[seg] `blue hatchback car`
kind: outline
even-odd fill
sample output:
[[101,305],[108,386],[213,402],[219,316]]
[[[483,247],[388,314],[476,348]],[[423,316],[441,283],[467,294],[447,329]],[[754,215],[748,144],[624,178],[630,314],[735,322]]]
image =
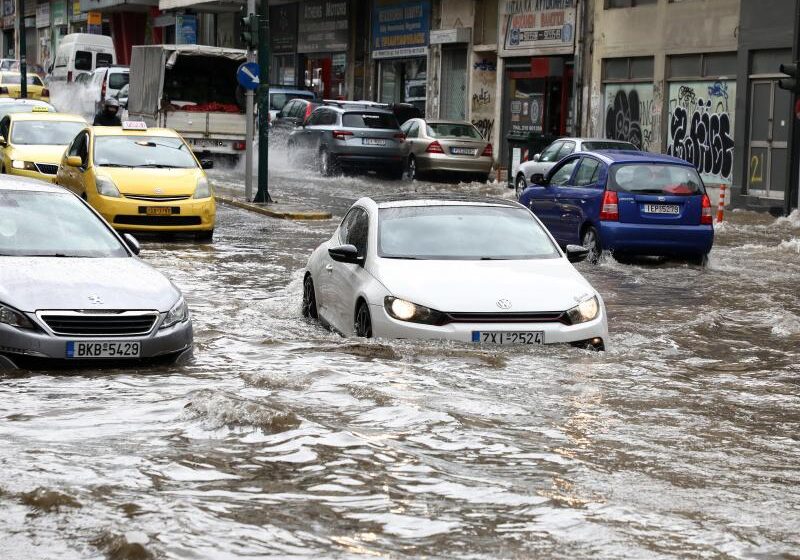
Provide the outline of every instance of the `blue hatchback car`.
[[562,246],[579,243],[590,249],[590,259],[595,263],[603,251],[609,251],[617,257],[628,255],[649,255],[679,257],[700,264],[704,263],[712,247],[714,236],[711,205],[701,178],[692,165],[677,158],[643,152],[623,151],[598,151],[573,154],[561,160],[546,176],[534,175],[530,186],[520,196],[519,201],[534,212]]

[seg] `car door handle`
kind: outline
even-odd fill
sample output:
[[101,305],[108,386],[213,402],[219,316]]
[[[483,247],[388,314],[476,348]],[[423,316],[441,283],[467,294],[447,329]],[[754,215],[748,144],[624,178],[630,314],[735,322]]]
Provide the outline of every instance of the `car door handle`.
[[325,266],[325,270],[330,273],[331,272],[333,271],[333,266],[330,264],[329,264]]

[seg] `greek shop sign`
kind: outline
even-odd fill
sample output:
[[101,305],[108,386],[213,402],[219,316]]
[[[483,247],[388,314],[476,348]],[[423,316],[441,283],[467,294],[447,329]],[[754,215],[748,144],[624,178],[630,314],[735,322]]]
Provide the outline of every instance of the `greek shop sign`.
[[503,54],[522,54],[521,51],[530,51],[530,54],[567,54],[573,52],[575,33],[576,9],[576,0],[505,0],[503,7]]
[[373,9],[373,42],[372,57],[376,59],[387,58],[406,58],[427,55],[429,36],[430,0],[415,1],[401,0],[374,0]]

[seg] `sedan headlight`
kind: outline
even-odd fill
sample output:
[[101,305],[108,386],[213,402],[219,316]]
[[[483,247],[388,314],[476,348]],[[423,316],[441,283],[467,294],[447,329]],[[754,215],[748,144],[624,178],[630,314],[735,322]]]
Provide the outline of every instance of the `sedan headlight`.
[[188,319],[189,313],[188,307],[182,295],[179,299],[168,312],[160,328],[168,328],[178,323],[186,321]]
[[193,197],[195,199],[202,199],[211,197],[211,190],[208,181],[206,177],[200,177],[197,181],[197,185]]
[[0,304],[0,323],[20,328],[26,328],[30,329],[35,328],[34,324],[22,313],[4,305]]
[[585,299],[577,305],[566,312],[570,320],[571,324],[577,324],[590,321],[594,319],[598,316],[600,308],[599,302],[596,296],[592,296]]
[[444,325],[447,321],[447,316],[442,312],[398,298],[387,296],[384,301],[384,305],[388,314],[395,319],[408,322],[420,323],[434,325]]
[[108,197],[121,197],[120,192],[113,180],[108,177],[98,176],[95,181],[96,187],[98,194]]
[[12,160],[12,168],[21,170],[38,171],[34,163],[34,162],[19,160]]

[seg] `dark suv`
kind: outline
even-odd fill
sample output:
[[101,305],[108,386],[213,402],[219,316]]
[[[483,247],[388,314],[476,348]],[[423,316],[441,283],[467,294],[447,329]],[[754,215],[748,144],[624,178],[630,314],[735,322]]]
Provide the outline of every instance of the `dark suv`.
[[317,107],[301,127],[293,130],[288,138],[288,151],[291,158],[308,157],[316,158],[321,174],[332,175],[345,168],[355,168],[377,171],[397,179],[402,178],[408,151],[404,133],[400,129],[395,115],[390,111],[368,105],[361,105],[350,102],[339,105],[331,104]]

